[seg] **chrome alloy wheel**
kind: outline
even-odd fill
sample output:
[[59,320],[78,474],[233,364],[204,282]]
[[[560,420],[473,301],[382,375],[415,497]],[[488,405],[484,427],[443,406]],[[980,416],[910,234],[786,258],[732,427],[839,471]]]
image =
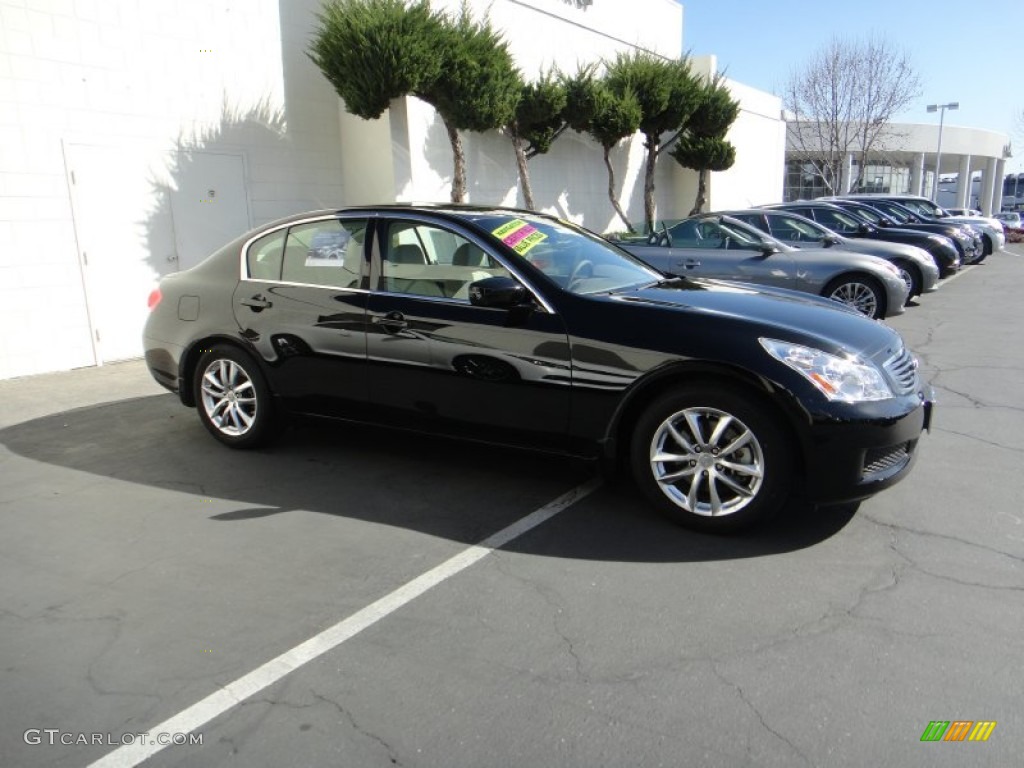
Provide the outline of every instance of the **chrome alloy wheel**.
[[233,360],[221,358],[212,361],[205,370],[202,377],[201,392],[202,405],[209,420],[216,429],[225,435],[234,436],[245,435],[252,427],[255,422],[257,413],[257,401],[252,380],[243,367]]
[[738,419],[726,412],[712,408],[694,407],[671,414],[656,430],[650,446],[650,467],[659,488],[672,502],[686,511],[703,516],[726,516],[740,511],[755,499],[764,481],[764,460],[762,448],[752,431]]
[[878,300],[872,287],[864,283],[856,281],[850,281],[839,284],[828,297],[850,306],[865,316],[874,318],[878,310]]

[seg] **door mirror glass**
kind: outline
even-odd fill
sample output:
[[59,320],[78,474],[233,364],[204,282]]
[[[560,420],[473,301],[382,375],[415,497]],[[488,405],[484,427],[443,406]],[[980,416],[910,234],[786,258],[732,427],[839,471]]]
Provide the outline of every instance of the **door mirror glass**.
[[499,308],[510,308],[521,305],[527,302],[529,294],[525,287],[511,277],[496,276],[472,282],[469,286],[469,298],[471,303],[476,306]]

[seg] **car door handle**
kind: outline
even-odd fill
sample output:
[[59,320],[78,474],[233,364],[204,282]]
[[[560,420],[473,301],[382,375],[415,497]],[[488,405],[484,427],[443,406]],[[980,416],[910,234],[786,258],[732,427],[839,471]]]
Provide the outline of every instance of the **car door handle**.
[[691,259],[681,260],[677,262],[677,266],[682,266],[688,269],[700,266],[701,264],[700,260],[695,259]]
[[394,333],[400,331],[408,327],[408,324],[401,312],[393,311],[381,316],[374,316],[371,321],[376,325],[382,326],[387,333]]
[[240,303],[245,306],[250,307],[255,312],[259,312],[265,309],[272,307],[272,302],[261,294],[258,294],[250,298],[241,300]]

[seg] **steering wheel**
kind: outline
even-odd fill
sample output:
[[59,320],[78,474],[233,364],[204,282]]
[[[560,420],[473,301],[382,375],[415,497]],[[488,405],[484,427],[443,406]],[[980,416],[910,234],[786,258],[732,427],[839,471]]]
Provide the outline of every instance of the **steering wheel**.
[[589,268],[590,272],[588,276],[592,276],[593,272],[593,262],[586,259],[579,261],[570,274],[565,288],[571,292],[575,284],[585,277],[583,274],[584,269]]

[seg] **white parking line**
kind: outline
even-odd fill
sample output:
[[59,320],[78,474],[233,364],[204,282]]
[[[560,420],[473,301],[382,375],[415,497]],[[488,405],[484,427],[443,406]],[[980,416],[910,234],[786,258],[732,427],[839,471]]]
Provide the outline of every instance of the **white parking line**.
[[[173,734],[191,732],[302,666],[340,645],[442,582],[474,564],[492,552],[545,522],[598,488],[602,482],[598,479],[593,479],[573,489],[510,525],[419,576],[363,609],[225,686],[197,703],[148,730],[150,734],[166,733]],[[165,748],[166,744],[136,742],[119,747],[91,764],[88,768],[132,768]]]
[[973,269],[976,265],[967,265],[960,268],[955,274],[943,279],[941,285],[947,285]]

